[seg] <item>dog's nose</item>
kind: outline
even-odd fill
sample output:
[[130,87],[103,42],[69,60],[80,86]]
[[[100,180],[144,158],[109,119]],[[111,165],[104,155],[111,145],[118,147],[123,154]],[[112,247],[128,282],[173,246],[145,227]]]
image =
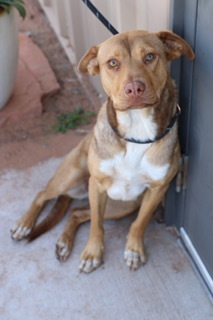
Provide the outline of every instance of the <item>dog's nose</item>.
[[135,98],[140,97],[143,93],[145,89],[145,84],[143,82],[139,81],[134,81],[127,83],[124,89],[125,92],[127,96],[132,97],[130,98]]

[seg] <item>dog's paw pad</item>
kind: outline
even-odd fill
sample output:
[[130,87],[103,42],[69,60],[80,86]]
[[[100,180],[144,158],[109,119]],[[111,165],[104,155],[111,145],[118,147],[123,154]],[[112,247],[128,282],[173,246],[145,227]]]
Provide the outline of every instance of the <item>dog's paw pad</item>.
[[21,240],[25,238],[30,234],[31,231],[32,230],[26,227],[23,227],[17,224],[11,229],[11,235],[12,239],[17,240]]
[[99,259],[90,259],[86,260],[81,260],[79,267],[79,270],[80,272],[89,273],[96,269],[101,265],[102,261]]
[[124,258],[126,262],[127,267],[129,267],[129,269],[134,270],[138,269],[141,264],[145,264],[146,263],[146,259],[144,255],[142,255],[138,252],[135,252],[131,250],[125,250],[124,254]]
[[59,240],[56,245],[56,256],[59,261],[66,261],[71,251],[69,248],[68,244],[64,242]]

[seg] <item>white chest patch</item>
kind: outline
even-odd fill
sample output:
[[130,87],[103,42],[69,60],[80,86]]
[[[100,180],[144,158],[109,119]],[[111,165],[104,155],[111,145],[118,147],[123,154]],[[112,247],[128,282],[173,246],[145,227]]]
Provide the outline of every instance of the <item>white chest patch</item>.
[[109,197],[115,200],[121,200],[125,201],[132,200],[136,199],[148,186],[148,180],[158,181],[164,178],[169,168],[169,163],[162,166],[157,166],[150,163],[144,153],[149,146],[150,145],[138,145],[131,143],[127,143],[127,151],[125,154],[124,152],[117,154],[114,158],[101,161],[100,171],[114,179],[110,187],[107,191]]
[[[152,180],[155,181],[160,180],[164,178],[169,168],[169,163],[162,166],[156,166],[149,162],[145,154],[146,150],[150,147],[150,144],[137,144],[128,142],[126,146],[126,152],[122,152],[114,156],[113,158],[104,160],[101,161],[100,169],[103,173],[112,178],[112,183],[107,192],[109,197],[115,200],[124,200],[122,201],[135,200],[148,186],[148,181]],[[140,121],[140,130],[138,128],[132,129],[132,134],[137,132],[138,133],[137,138],[139,137],[142,139],[154,138],[156,130],[155,124],[153,124],[146,129],[142,130]],[[128,130],[128,137],[131,137],[129,134],[130,131]],[[150,119],[147,120],[150,122]],[[140,131],[140,134],[137,131]]]

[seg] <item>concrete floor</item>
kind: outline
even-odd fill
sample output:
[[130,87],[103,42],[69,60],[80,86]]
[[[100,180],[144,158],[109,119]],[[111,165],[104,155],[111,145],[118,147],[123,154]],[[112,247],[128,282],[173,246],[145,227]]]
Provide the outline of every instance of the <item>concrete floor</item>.
[[9,230],[18,218],[23,214],[30,204],[37,191],[43,188],[59,163],[62,159],[51,159],[36,166],[23,171],[7,170],[0,172],[0,192],[1,196],[0,211],[1,218],[0,249],[0,320],[18,320],[22,319],[33,320],[59,319],[68,320],[111,320],[115,319],[130,320],[208,320],[213,319],[213,309],[204,289],[201,285],[176,237],[166,230],[164,225],[159,225],[154,222],[151,223],[146,233],[146,245],[149,257],[148,263],[134,273],[128,270],[123,260],[123,251],[129,226],[134,216],[128,217],[119,221],[109,221],[105,223],[105,229],[106,247],[103,267],[88,275],[78,273],[79,256],[87,240],[89,229],[89,222],[82,226],[77,235],[73,251],[67,262],[61,263],[56,260],[54,252],[54,246],[63,228],[64,220],[53,230],[30,244],[23,242],[17,243],[11,240]]

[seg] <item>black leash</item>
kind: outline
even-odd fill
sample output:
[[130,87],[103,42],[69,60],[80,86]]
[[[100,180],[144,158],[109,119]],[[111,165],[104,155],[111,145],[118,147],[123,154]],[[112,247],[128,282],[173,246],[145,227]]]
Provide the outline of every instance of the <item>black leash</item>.
[[94,14],[104,25],[110,32],[114,35],[118,34],[118,32],[110,23],[101,13],[91,2],[92,1],[86,0],[82,0],[87,6]]

